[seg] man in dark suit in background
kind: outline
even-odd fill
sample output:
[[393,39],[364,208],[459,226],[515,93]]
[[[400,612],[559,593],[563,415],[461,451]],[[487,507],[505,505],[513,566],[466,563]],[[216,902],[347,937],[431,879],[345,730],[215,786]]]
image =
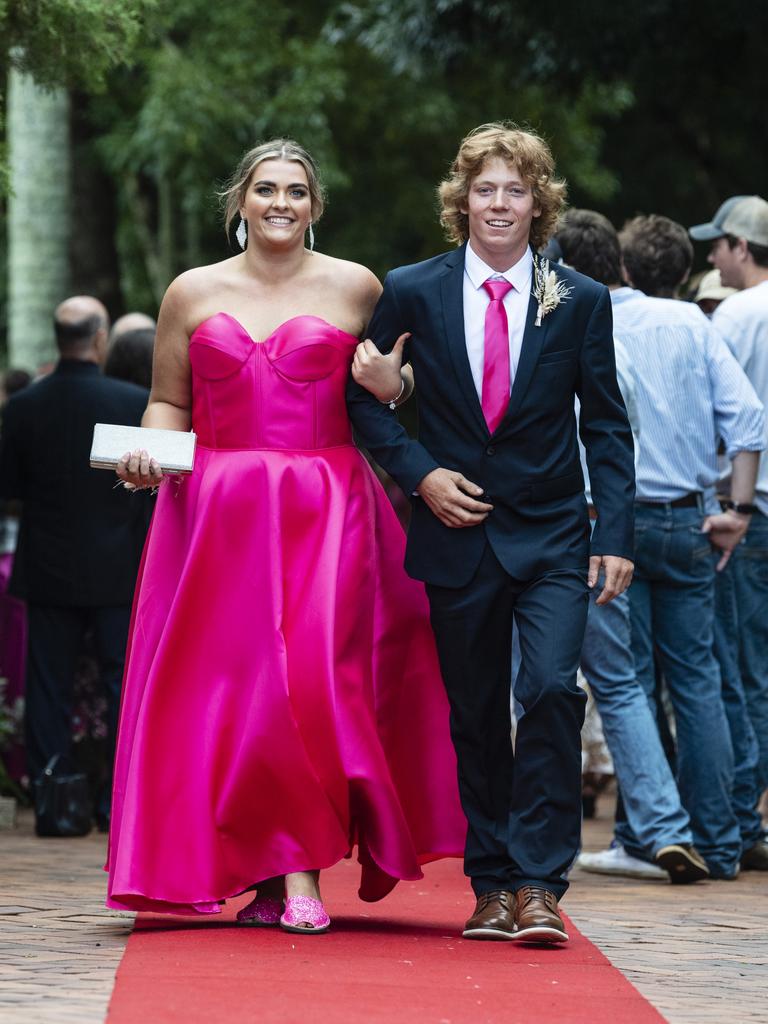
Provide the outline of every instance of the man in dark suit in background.
[[7,401],[0,438],[0,496],[22,500],[20,534],[10,591],[28,602],[29,646],[26,688],[25,740],[29,777],[36,780],[56,753],[66,765],[71,749],[71,706],[75,667],[86,629],[93,628],[102,685],[108,701],[110,778],[98,802],[97,817],[102,828],[108,819],[113,755],[130,610],[145,528],[142,505],[115,484],[114,474],[89,468],[89,456],[95,422],[139,425],[149,395],[146,389],[101,375],[109,325],[107,311],[95,297],[79,296],[65,300],[55,311],[54,323],[60,358],[52,373]]
[[[461,800],[469,822],[464,863],[478,902],[464,932],[465,937],[553,942],[568,940],[556,903],[568,887],[564,876],[579,847],[581,796],[580,732],[586,698],[575,681],[587,615],[589,589],[604,572],[601,604],[627,589],[632,574],[634,477],[632,437],[616,379],[609,290],[568,268],[550,269],[533,251],[543,246],[554,229],[565,189],[555,178],[551,153],[539,137],[504,124],[484,125],[465,138],[448,179],[441,185],[442,220],[457,250],[390,273],[352,372],[357,382],[368,363],[387,359],[392,369],[392,390],[377,397],[351,381],[347,403],[361,442],[414,500],[405,565],[411,575],[426,582],[442,671],[451,706],[451,729],[457,753]],[[389,409],[400,386],[400,343],[385,357],[401,334],[409,332],[418,406],[419,440],[410,440]],[[519,628],[522,661],[514,693],[524,712],[517,725],[514,753],[510,737],[510,654],[513,616]],[[577,441],[574,396],[581,402],[580,423],[598,516],[591,541]]]

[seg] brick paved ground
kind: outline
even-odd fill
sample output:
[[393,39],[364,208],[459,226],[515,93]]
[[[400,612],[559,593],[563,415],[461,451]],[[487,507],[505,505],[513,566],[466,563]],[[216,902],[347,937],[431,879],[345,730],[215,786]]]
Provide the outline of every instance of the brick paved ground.
[[[661,883],[606,878],[575,871],[565,907],[576,923],[673,1024],[748,1024],[768,1021],[768,876],[748,873],[735,883],[709,883],[677,888]],[[103,908],[103,877],[104,837],[95,834],[80,840],[37,840],[28,813],[15,833],[0,832],[0,1020],[5,1024],[96,1024],[104,1019],[113,977],[131,926],[130,916],[118,915]],[[585,849],[599,849],[611,838],[608,821],[586,822]],[[602,813],[611,810],[603,800]]]
[[[768,1019],[768,873],[746,872],[735,882],[710,882],[687,886],[671,886],[665,882],[645,881],[600,876],[574,870],[564,907],[581,929],[672,1024],[765,1024]],[[595,850],[607,847],[611,837],[611,821],[585,822],[584,849]]]
[[103,906],[105,837],[96,833],[80,839],[38,839],[33,835],[31,813],[22,814],[19,828],[12,832],[0,832],[0,1020],[5,1024],[57,1024],[61,1022],[94,1023],[103,1021],[115,972],[132,925],[132,915],[117,915]]

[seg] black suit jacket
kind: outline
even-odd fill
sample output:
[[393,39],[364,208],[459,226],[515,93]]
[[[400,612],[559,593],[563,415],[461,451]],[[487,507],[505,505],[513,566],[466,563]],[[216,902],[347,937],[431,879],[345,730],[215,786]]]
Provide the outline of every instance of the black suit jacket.
[[47,377],[11,397],[4,410],[0,444],[0,497],[22,499],[22,510],[19,543],[11,583],[12,592],[36,604],[55,606],[113,606],[131,603],[146,526],[145,495],[131,495],[122,488],[115,489],[115,473],[89,468],[89,458],[95,422],[139,425],[148,397],[147,389],[103,376],[95,364],[74,360],[61,360],[54,371]]
[[403,331],[413,332],[405,353],[414,367],[419,427],[418,440],[410,439],[391,411],[350,379],[347,395],[350,416],[362,443],[409,495],[427,473],[439,466],[459,471],[483,488],[494,508],[483,526],[455,529],[444,526],[420,498],[414,497],[405,568],[413,576],[436,585],[462,586],[473,577],[487,539],[506,570],[514,577],[525,581],[552,569],[586,567],[589,554],[589,524],[577,443],[574,396],[581,398],[580,433],[586,448],[594,502],[599,514],[592,541],[592,553],[633,557],[634,473],[632,435],[616,378],[609,290],[571,269],[558,266],[555,271],[572,289],[570,296],[535,326],[537,300],[530,298],[521,353],[506,415],[492,436],[488,430],[471,374],[466,348],[463,315],[464,246],[450,253],[390,272],[367,333],[384,352]]

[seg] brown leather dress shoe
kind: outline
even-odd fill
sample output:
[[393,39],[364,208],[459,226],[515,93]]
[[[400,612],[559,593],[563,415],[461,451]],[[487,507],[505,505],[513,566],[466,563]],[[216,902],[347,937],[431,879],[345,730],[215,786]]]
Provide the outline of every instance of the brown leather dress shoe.
[[516,938],[514,917],[515,897],[511,891],[497,890],[483,894],[478,897],[474,913],[468,921],[462,934],[464,938],[492,940],[508,940]]
[[514,936],[516,940],[528,941],[540,943],[558,943],[568,941],[568,935],[558,911],[557,897],[550,891],[540,886],[528,885],[520,888],[516,893],[516,921],[517,929]]

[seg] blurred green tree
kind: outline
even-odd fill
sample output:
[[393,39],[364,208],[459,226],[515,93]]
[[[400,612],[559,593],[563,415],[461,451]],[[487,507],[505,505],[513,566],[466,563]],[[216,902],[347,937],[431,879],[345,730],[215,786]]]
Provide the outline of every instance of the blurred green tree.
[[[559,5],[544,14],[540,6],[518,0],[353,0],[345,7],[347,23],[372,51],[390,59],[403,72],[429,80],[439,70],[463,92],[469,82],[491,99],[496,68],[503,67],[507,96],[525,112],[525,89],[534,86],[549,100],[540,124],[552,140],[560,169],[570,178],[572,201],[579,206],[595,202],[618,222],[637,212],[661,212],[687,223],[708,216],[726,195],[766,191],[768,156],[765,98],[768,93],[768,66],[764,52],[768,29],[768,3],[745,5],[739,0],[700,0],[692,5],[673,0],[646,0],[641,4],[608,4],[601,0]],[[558,126],[575,116],[582,125],[572,134],[582,139],[586,168]],[[588,104],[590,94],[599,96],[603,103]]]
[[40,85],[79,85],[91,91],[102,87],[108,70],[129,58],[142,31],[144,16],[156,6],[157,0],[122,0],[118,3],[107,0],[0,0],[0,70],[5,74],[11,65],[34,76]]
[[317,232],[319,248],[368,264],[380,275],[393,265],[427,257],[445,246],[437,220],[434,191],[465,132],[482,121],[506,118],[535,127],[550,140],[574,204],[598,207],[618,222],[637,211],[657,210],[687,222],[704,218],[726,194],[765,190],[767,137],[763,127],[766,66],[760,50],[768,28],[768,5],[754,5],[747,20],[737,0],[701,0],[695,6],[664,0],[621,6],[590,0],[549,11],[519,0],[321,0],[209,3],[205,0],[0,0],[0,20],[10,44],[23,47],[38,80],[75,82],[74,124],[72,286],[104,296],[115,314],[131,307],[154,313],[167,281],[186,266],[222,258],[233,251],[222,233],[215,194],[245,148],[272,135],[293,134],[317,155],[330,190],[330,203]]
[[[67,291],[70,278],[70,167],[68,87],[78,86],[92,91],[103,87],[107,70],[128,57],[140,33],[142,16],[154,6],[155,0],[125,0],[118,5],[105,0],[0,0],[0,82],[9,81],[9,104],[5,147],[0,155],[0,194],[9,194],[7,266],[8,278],[0,295],[3,306],[8,295],[9,358],[18,365],[36,366],[54,355],[50,310]],[[5,96],[0,94],[0,123],[6,124]]]
[[[607,88],[591,78],[581,83],[567,112],[542,82],[521,80],[516,91],[510,88],[507,57],[478,54],[456,82],[447,67],[420,64],[416,48],[407,62],[396,59],[390,49],[373,45],[358,12],[345,3],[298,1],[288,7],[277,0],[263,0],[256,18],[242,0],[212,10],[205,0],[161,1],[152,32],[145,37],[134,66],[111,75],[109,92],[90,101],[89,114],[98,147],[116,183],[119,211],[117,233],[123,295],[129,306],[151,309],[174,274],[192,264],[223,256],[229,251],[217,225],[213,192],[233,168],[241,152],[258,140],[281,134],[294,135],[318,156],[331,192],[327,215],[318,231],[318,246],[368,265],[381,274],[393,264],[429,256],[444,245],[435,213],[434,186],[443,174],[460,136],[480,119],[514,116],[543,128],[557,140],[563,163],[589,194],[602,199],[618,186],[614,175],[600,167],[602,136],[596,122],[619,114],[630,99],[624,86]],[[397,2],[383,7],[383,25],[389,12],[397,30]]]
[[206,0],[162,0],[150,35],[145,37],[134,66],[112,75],[109,92],[90,101],[89,119],[98,137],[95,144],[116,184],[119,211],[117,237],[124,293],[129,306],[156,306],[171,278],[185,267],[224,255],[227,243],[217,224],[214,192],[231,171],[242,153],[258,139],[280,134],[296,135],[325,162],[332,181],[339,179],[326,107],[342,94],[347,79],[330,43],[322,36],[323,6],[307,2],[288,6],[278,0],[262,0],[257,10],[244,2],[213,6]]

